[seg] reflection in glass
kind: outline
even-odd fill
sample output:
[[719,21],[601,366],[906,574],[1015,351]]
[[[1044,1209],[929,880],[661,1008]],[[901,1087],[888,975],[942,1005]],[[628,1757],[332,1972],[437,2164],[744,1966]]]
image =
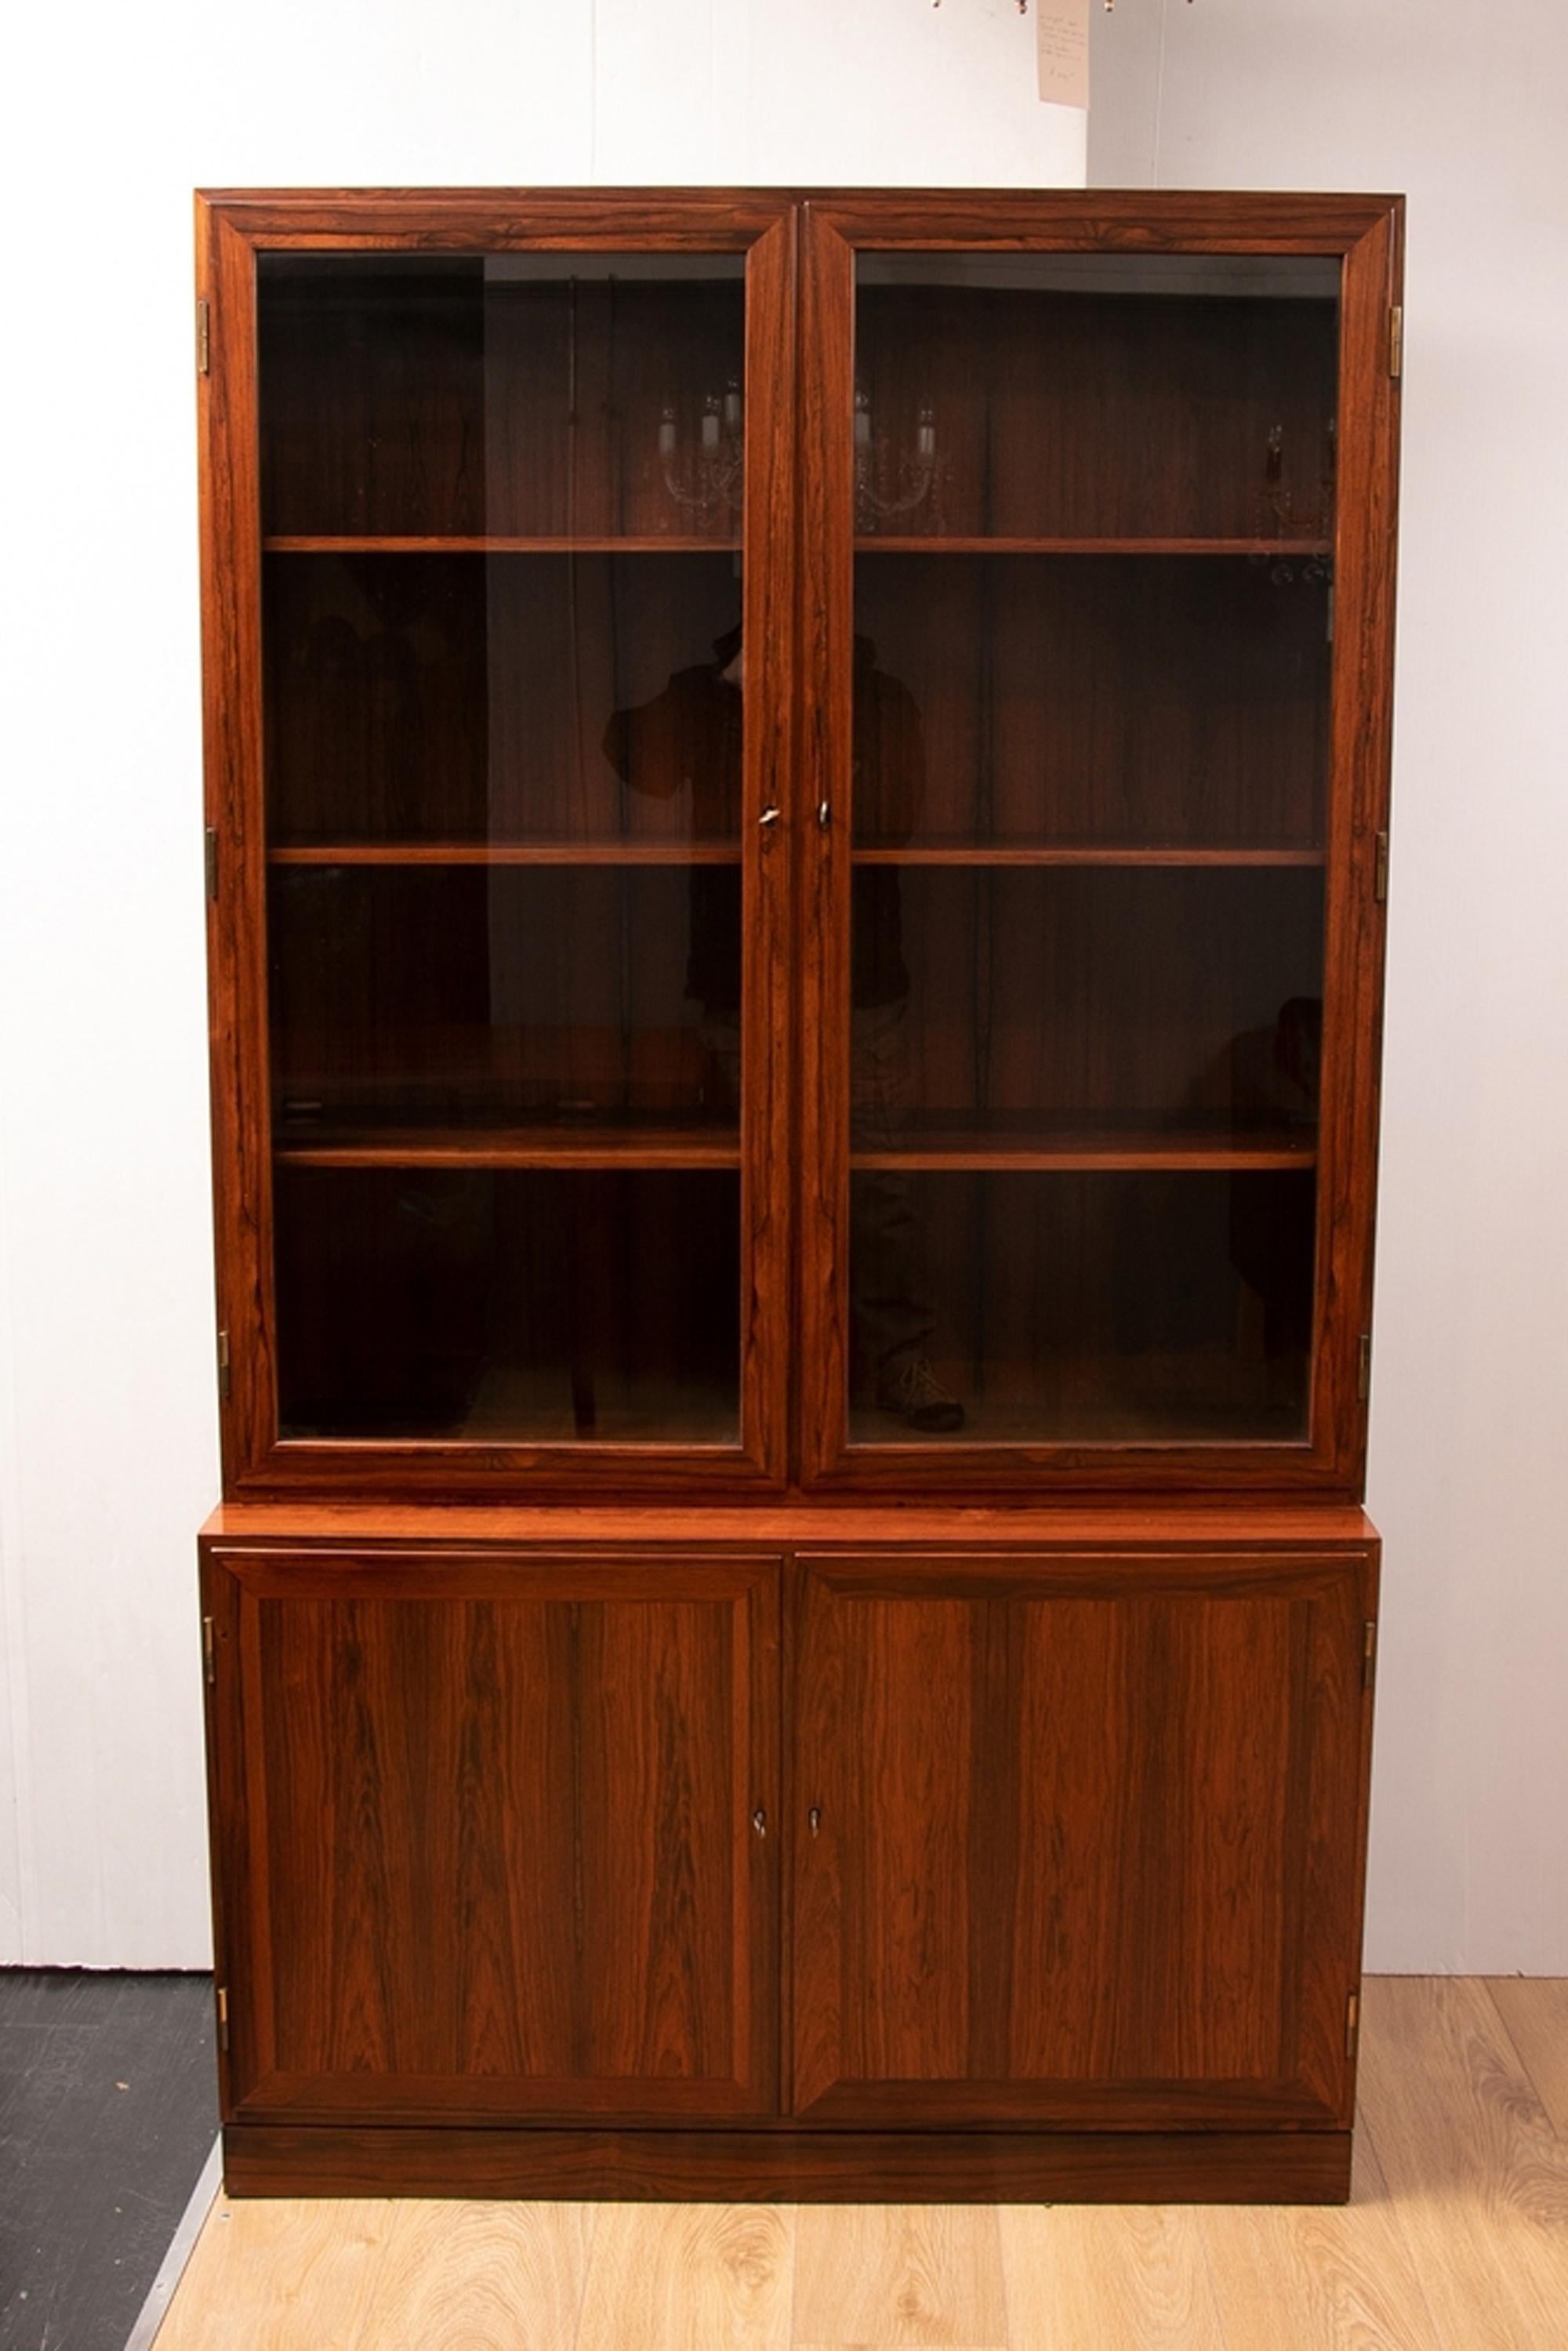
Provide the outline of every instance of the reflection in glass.
[[852,919],[867,958],[895,946],[906,978],[904,1022],[909,1078],[899,1129],[904,1142],[942,1130],[1021,1134],[1063,1125],[1118,1124],[1154,1134],[1187,1126],[1237,1134],[1285,1112],[1240,1066],[1257,1058],[1247,1040],[1273,1033],[1286,1008],[1319,998],[1322,951],[1322,872],[1314,867],[872,866],[855,871]]
[[[911,1215],[921,1233],[935,1314],[929,1353],[933,1378],[966,1401],[965,1437],[982,1442],[1145,1443],[1300,1439],[1306,1435],[1307,1353],[1311,1329],[1314,1187],[1312,1173],[1007,1171],[906,1174]],[[862,1395],[852,1402],[852,1442],[888,1442],[889,1418]],[[852,1191],[877,1179],[853,1173]]]
[[[263,529],[269,535],[505,536],[587,539],[608,537],[735,539],[744,388],[744,262],[740,256],[277,254],[258,256]],[[692,505],[686,452],[726,450],[725,493]]]
[[715,641],[738,626],[741,585],[731,555],[682,555],[274,554],[266,559],[268,824],[274,847],[333,842],[549,843],[739,846],[738,762],[731,791],[695,781],[701,768],[675,730],[640,744],[632,773],[618,769],[604,737],[612,715],[708,660]]
[[857,265],[855,359],[860,446],[878,450],[876,482],[917,486],[925,451],[940,476],[940,492],[911,513],[862,496],[855,524],[862,537],[1252,538],[1332,536],[1340,264],[1314,256],[988,255],[955,253],[861,254]]
[[736,1133],[734,1114],[708,1062],[693,989],[715,966],[733,967],[739,949],[739,865],[692,868],[428,866],[405,868],[334,864],[282,870],[271,891],[271,999],[275,1110],[280,1139],[298,1139],[318,1126],[491,1127],[713,1128]]

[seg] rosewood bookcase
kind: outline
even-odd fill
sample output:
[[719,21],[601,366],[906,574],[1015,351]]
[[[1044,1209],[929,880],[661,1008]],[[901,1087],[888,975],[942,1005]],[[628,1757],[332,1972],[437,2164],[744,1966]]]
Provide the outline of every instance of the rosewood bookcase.
[[1396,198],[1312,195],[282,191],[197,199],[209,917],[224,1499],[200,1539],[225,2160],[232,2190],[821,2199],[1341,2199],[1349,2186],[1378,1541],[1363,1513],[1387,828],[1402,208]]

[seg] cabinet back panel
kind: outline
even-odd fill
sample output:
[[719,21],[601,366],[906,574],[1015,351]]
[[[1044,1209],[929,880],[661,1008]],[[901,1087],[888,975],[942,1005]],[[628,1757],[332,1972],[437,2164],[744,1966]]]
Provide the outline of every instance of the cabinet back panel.
[[745,328],[744,264],[739,260],[665,261],[653,277],[644,259],[582,261],[572,270],[526,257],[262,256],[259,363],[264,529],[278,535],[671,535],[727,541],[737,535],[737,514],[728,497],[698,511],[671,491],[661,455],[660,427],[672,411],[679,446],[688,455],[701,434],[705,405],[743,384]]
[[1322,872],[1315,869],[868,869],[855,872],[856,970],[882,975],[889,990],[907,973],[906,1034],[886,1115],[892,1130],[949,1118],[1007,1120],[1013,1113],[1135,1113],[1167,1122],[1202,1112],[1243,1123],[1272,1119],[1310,1123],[1316,1113],[1316,1047],[1322,987]]
[[722,1171],[494,1170],[421,1167],[324,1168],[280,1165],[275,1184],[279,1422],[284,1437],[449,1437],[478,1446],[553,1440],[737,1443],[739,1422],[740,1246],[738,1176]]
[[730,555],[388,555],[271,554],[265,562],[266,749],[269,844],[544,841],[597,843],[739,840],[739,696],[732,745],[717,730],[642,727],[624,773],[612,756],[615,716],[656,703],[674,680],[716,671],[716,648],[739,626],[740,582]]
[[[868,403],[872,444],[889,452],[873,488],[882,511],[862,496],[857,525],[863,534],[1244,537],[1272,535],[1281,509],[1313,528],[1284,535],[1331,537],[1338,320],[1333,265],[1287,260],[1272,269],[1299,290],[1283,296],[1155,293],[1160,260],[1121,265],[1145,281],[1139,292],[1103,290],[1120,265],[1100,258],[1090,266],[1103,290],[1069,290],[1073,264],[1061,256],[1009,259],[1014,286],[951,283],[965,261],[876,256],[880,283],[861,282],[856,307],[856,385]],[[924,413],[935,436],[936,475],[927,495],[911,506],[909,468]],[[1281,436],[1277,474],[1269,449],[1273,433]]]
[[888,736],[857,713],[853,814],[857,845],[997,843],[1322,849],[1329,705],[1328,585],[1322,566],[1238,559],[863,554],[855,566],[856,630],[878,673],[896,681],[913,705],[915,722]]
[[721,966],[732,987],[739,982],[740,868],[373,868],[337,865],[274,871],[269,894],[270,990],[276,1113],[280,1138],[308,1141],[316,1123],[460,1124],[528,1119],[615,1119],[663,1112],[735,1133],[737,1103],[727,1058],[735,1052],[735,1016],[717,1032],[688,986]]
[[[965,1407],[953,1444],[1301,1441],[1308,1432],[1308,1345],[1312,1328],[1315,1183],[1312,1171],[1261,1174],[1202,1172],[859,1173],[851,1177],[852,1443],[885,1446],[907,1433],[874,1404],[875,1364],[864,1337],[882,1329],[891,1311],[872,1278],[886,1267],[890,1227],[903,1238],[898,1305],[942,1383]],[[855,1312],[867,1290],[881,1314]]]

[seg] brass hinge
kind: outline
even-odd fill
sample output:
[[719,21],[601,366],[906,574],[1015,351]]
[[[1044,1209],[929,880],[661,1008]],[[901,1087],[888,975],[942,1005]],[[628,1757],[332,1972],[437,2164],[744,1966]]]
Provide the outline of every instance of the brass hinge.
[[214,1618],[208,1614],[203,1618],[203,1638],[205,1680],[208,1685],[215,1684],[215,1630]]
[[220,1329],[217,1333],[218,1388],[220,1398],[227,1399],[231,1393],[231,1370],[229,1333],[226,1329]]
[[1402,377],[1404,336],[1404,313],[1402,305],[1390,306],[1388,328],[1388,370],[1390,376],[1396,379]]
[[1370,1689],[1374,1683],[1376,1643],[1376,1622],[1369,1619],[1365,1621],[1364,1628],[1362,1678],[1364,1689]]
[[230,2045],[228,2005],[228,1991],[225,1986],[216,1986],[215,1991],[219,2045],[221,2050],[226,2053]]
[[216,828],[207,827],[204,833],[204,867],[206,897],[214,903],[218,895],[218,839]]
[[210,373],[211,348],[211,319],[210,302],[204,298],[198,298],[196,304],[196,348],[198,372],[203,375]]
[[1369,1398],[1370,1388],[1372,1340],[1370,1332],[1364,1332],[1361,1336],[1359,1343],[1357,1378],[1357,1395],[1359,1400],[1365,1401]]
[[1389,834],[1385,829],[1375,835],[1375,898],[1377,903],[1385,903],[1387,899],[1389,866]]
[[1354,2058],[1356,2050],[1359,2024],[1359,1993],[1353,1990],[1347,1996],[1345,2028],[1345,2053],[1348,2058]]

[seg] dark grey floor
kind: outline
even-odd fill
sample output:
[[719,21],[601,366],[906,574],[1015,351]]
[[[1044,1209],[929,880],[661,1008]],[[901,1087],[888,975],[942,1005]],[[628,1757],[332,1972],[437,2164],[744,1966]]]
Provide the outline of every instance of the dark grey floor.
[[4,1970],[0,1971],[0,2351],[122,2351],[209,2153],[217,2126],[210,1978],[198,1975]]

